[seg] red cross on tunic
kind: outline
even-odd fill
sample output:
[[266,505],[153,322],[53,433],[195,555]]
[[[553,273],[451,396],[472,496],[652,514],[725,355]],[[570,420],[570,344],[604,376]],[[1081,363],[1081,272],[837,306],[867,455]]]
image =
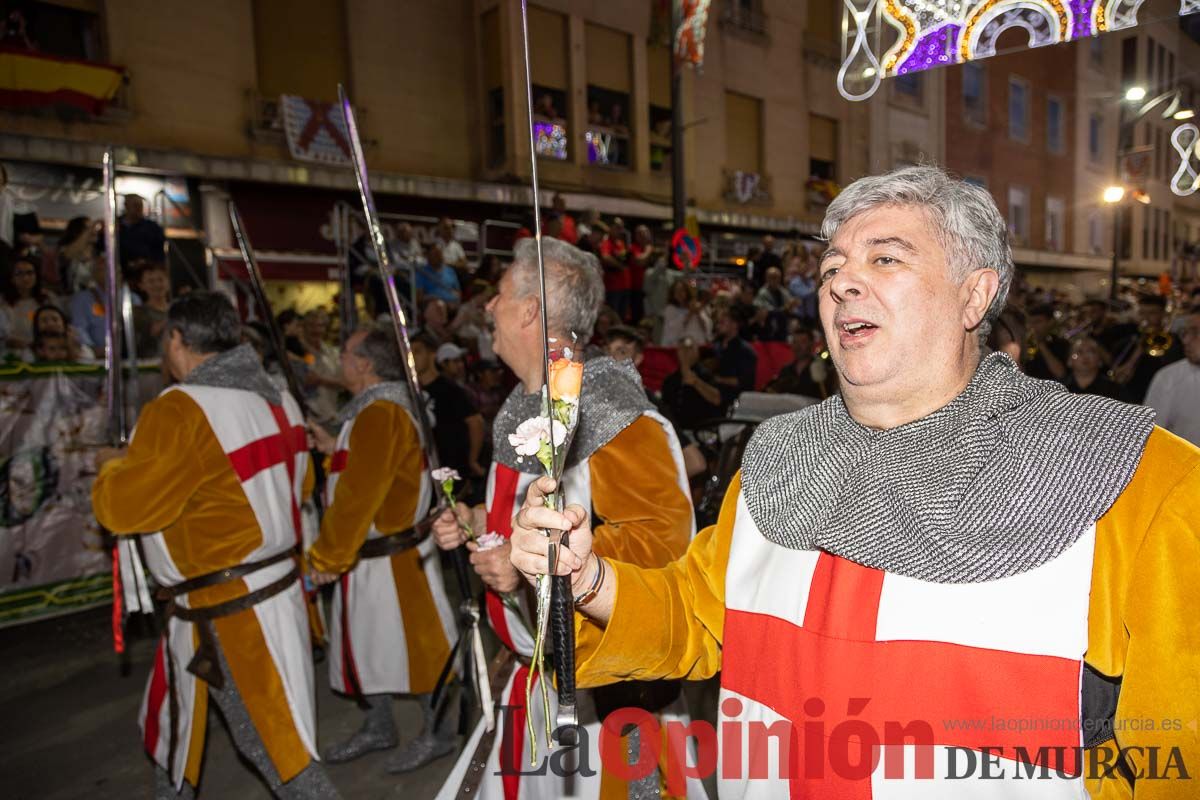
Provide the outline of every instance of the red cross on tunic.
[[282,406],[269,404],[270,410],[279,429],[278,433],[266,436],[251,442],[229,453],[228,458],[239,479],[243,483],[263,471],[284,463],[289,477],[289,496],[297,545],[302,545],[302,530],[299,504],[293,489],[295,482],[296,456],[307,450],[307,436],[304,426],[290,423]]
[[[1064,751],[1043,750],[1053,770],[1064,752],[1063,774],[1079,774],[1076,752],[1080,739],[1078,726],[1062,725],[1057,729],[1019,732],[949,724],[961,720],[1077,720],[1081,662],[1064,658],[1003,651],[937,641],[876,641],[876,624],[885,573],[822,552],[815,566],[802,627],[772,615],[727,609],[723,648],[722,687],[766,706],[792,723],[789,777],[791,798],[872,798],[870,767],[837,773],[830,767],[829,738],[839,724],[852,720],[869,725],[881,745],[903,745],[906,739],[895,731],[916,721],[930,726],[934,744],[974,749],[1003,748],[1002,757],[1016,760],[1016,747],[1024,747],[1036,764],[1039,748],[1068,748]],[[861,765],[860,739],[851,738],[842,763]],[[812,725],[814,741],[806,741],[806,723],[823,723],[822,734]],[[878,769],[888,776],[886,755]],[[741,765],[742,775],[749,775],[748,765]],[[845,737],[833,737],[835,746]]]
[[[508,539],[512,534],[512,522],[516,509],[516,495],[521,473],[498,462],[495,468],[492,502],[487,511],[487,526],[489,532],[496,532]],[[516,650],[509,629],[503,601],[498,593],[489,589],[486,594],[486,610],[494,631],[507,648]]]

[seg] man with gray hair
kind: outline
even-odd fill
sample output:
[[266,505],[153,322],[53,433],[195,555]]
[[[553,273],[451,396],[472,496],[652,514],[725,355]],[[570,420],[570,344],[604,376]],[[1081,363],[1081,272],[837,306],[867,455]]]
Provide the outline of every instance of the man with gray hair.
[[201,776],[210,700],[216,704],[239,752],[255,766],[275,797],[305,800],[339,796],[316,755],[316,720],[309,623],[296,550],[301,538],[299,508],[312,488],[312,473],[300,408],[294,399],[271,383],[251,345],[241,343],[241,324],[231,302],[219,292],[195,291],[173,302],[168,311],[163,341],[163,364],[177,382],[144,407],[128,451],[101,450],[97,457],[98,475],[92,487],[93,510],[100,524],[123,537],[138,534],[147,565],[167,603],[167,619],[141,707],[142,741],[156,768],[155,799],[193,798]]
[[[510,657],[493,691],[504,707],[493,736],[478,730],[446,782],[441,797],[458,798],[460,790],[495,798],[511,796],[505,787],[518,782],[520,797],[597,797],[614,775],[562,775],[553,770],[530,768],[531,745],[523,719],[530,714],[534,731],[547,729],[540,702],[525,708],[524,690],[532,648],[531,599],[510,560],[508,542],[513,515],[540,469],[535,458],[519,458],[508,438],[522,422],[542,414],[543,353],[536,243],[531,238],[517,243],[515,257],[487,308],[494,321],[494,349],[521,381],[500,409],[493,426],[494,459],[490,469],[486,504],[472,509],[460,503],[455,512],[478,534],[497,533],[505,537],[503,546],[483,550],[474,542],[467,543],[471,563],[488,588],[486,608],[490,623]],[[681,447],[673,429],[647,399],[634,364],[604,356],[588,360],[583,369],[579,424],[567,459],[564,477],[567,501],[586,507],[597,519],[596,548],[606,556],[649,568],[664,566],[684,553],[695,529]],[[575,347],[589,340],[605,293],[597,257],[559,240],[542,240],[546,279],[547,321],[552,348]],[[579,707],[590,764],[599,764],[600,724],[608,710],[632,706],[678,719],[683,713],[677,684],[623,684],[579,695]],[[447,510],[434,524],[438,544],[448,550],[465,544],[465,537],[456,515]],[[637,740],[623,740],[623,752],[640,753]],[[556,712],[553,697],[550,720]]]
[[421,430],[416,420],[394,332],[377,329],[357,332],[347,339],[341,355],[342,380],[354,397],[336,416],[341,428],[335,440],[316,425],[310,427],[319,448],[330,457],[325,493],[326,509],[319,536],[306,555],[315,584],[336,583],[330,617],[329,676],[333,690],[359,699],[367,713],[359,730],[321,753],[329,763],[341,763],[399,744],[392,709],[392,695],[409,695],[419,700],[424,716],[423,730],[384,765],[393,774],[412,770],[453,751],[453,735],[437,718],[430,698],[449,654],[454,625],[433,541],[417,532],[416,524],[425,518],[432,499],[432,484],[424,463]]
[[[816,406],[766,421],[755,431],[716,524],[696,537],[684,559],[658,571],[601,559],[586,508],[568,507],[562,515],[541,505],[552,481],[539,479],[514,521],[512,560],[528,577],[547,571],[547,538],[537,529],[570,530],[570,554],[559,553],[558,570],[580,588],[600,585],[579,604],[579,684],[597,686],[615,680],[722,675],[721,733],[699,744],[724,748],[721,793],[744,798],[775,796],[785,780],[793,797],[1029,797],[1164,797],[1197,796],[1189,778],[1200,764],[1200,692],[1184,691],[1199,671],[1194,617],[1200,574],[1200,450],[1154,425],[1153,411],[1094,396],[1071,395],[1059,383],[1026,378],[1006,354],[983,351],[980,342],[1002,307],[1014,271],[1004,221],[988,193],[932,167],[914,167],[855,181],[831,203],[822,231],[829,244],[820,265],[820,315],[842,391]],[[745,729],[750,731],[750,774],[742,768]],[[777,752],[756,728],[791,743]]]

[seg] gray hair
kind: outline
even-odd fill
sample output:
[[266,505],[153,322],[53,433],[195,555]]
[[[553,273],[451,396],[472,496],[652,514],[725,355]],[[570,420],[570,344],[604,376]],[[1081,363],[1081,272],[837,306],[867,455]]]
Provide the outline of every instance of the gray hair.
[[[547,324],[551,333],[574,334],[581,346],[591,338],[596,320],[604,301],[604,286],[598,261],[595,255],[583,251],[563,241],[552,238],[542,238],[542,251],[546,273],[547,309]],[[518,242],[514,249],[514,260],[510,270],[514,287],[519,296],[537,296],[539,292],[536,241],[530,237]]]
[[405,370],[394,331],[379,327],[368,329],[367,334],[354,350],[354,354],[370,362],[376,376],[383,381],[398,381],[405,380]]
[[999,288],[977,330],[982,341],[1005,306],[1014,272],[1014,268],[1007,226],[990,194],[983,188],[953,177],[940,168],[933,166],[913,166],[898,169],[883,175],[865,177],[851,183],[829,205],[821,229],[822,238],[830,242],[839,228],[856,216],[881,206],[915,206],[925,209],[945,250],[952,277],[961,282],[977,269],[991,269],[999,275]]

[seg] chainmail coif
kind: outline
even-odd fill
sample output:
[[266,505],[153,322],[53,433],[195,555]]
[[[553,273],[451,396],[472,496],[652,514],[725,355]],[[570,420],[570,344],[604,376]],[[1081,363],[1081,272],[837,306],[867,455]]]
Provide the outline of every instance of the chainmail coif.
[[[617,361],[605,355],[585,361],[581,392],[579,424],[567,458],[567,466],[572,466],[589,457],[653,407],[646,396],[639,373],[630,360]],[[542,468],[536,458],[528,457],[519,460],[507,437],[525,420],[545,415],[542,392],[527,394],[523,384],[517,384],[499,411],[493,425],[494,459],[519,472],[540,473]]]
[[742,464],[742,488],[750,514],[762,534],[779,545],[798,550],[820,549],[873,568],[939,583],[976,583],[1022,573],[1058,557],[1107,511],[1132,477],[1154,423],[1154,410],[1093,396],[1069,394],[1060,383],[1027,378],[1005,354],[986,355],[966,389],[946,406],[919,420],[888,430],[871,430],[854,421],[838,395],[810,408],[764,421],[748,444]]

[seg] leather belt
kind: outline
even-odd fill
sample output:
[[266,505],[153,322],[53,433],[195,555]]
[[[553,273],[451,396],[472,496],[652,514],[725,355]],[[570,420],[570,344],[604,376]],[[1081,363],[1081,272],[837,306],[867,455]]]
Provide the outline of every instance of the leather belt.
[[[225,584],[295,556],[295,549],[290,549],[257,561],[240,564],[183,581],[175,585],[160,587],[156,594],[159,599],[167,601],[167,619],[173,616],[196,626],[199,644],[187,670],[217,690],[224,689],[224,677],[220,670],[216,641],[210,622],[252,607],[282,592],[297,582],[300,576],[299,566],[295,564],[287,574],[274,582],[241,596],[209,606],[190,608],[176,604],[175,598],[199,589]],[[169,726],[168,764],[174,765],[177,743],[178,702],[174,660],[167,652]],[[170,630],[168,626],[164,632],[165,647],[169,649]]]
[[396,533],[372,539],[367,539],[360,548],[358,555],[360,559],[370,559],[388,556],[418,547],[426,537],[415,528],[409,528]]

